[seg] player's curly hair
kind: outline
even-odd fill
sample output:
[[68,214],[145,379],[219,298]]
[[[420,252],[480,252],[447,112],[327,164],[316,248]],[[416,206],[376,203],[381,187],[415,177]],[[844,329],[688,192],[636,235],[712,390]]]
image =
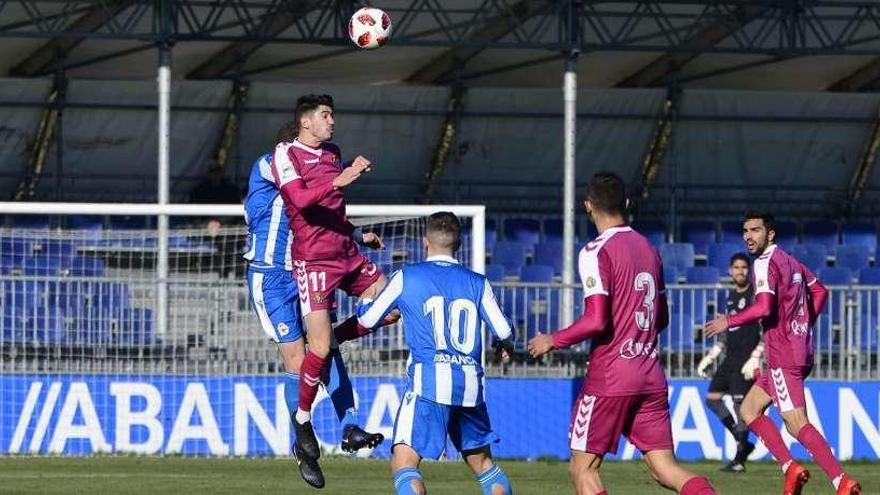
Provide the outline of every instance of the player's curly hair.
[[431,244],[436,247],[445,249],[450,248],[455,252],[460,247],[461,239],[461,224],[459,219],[454,213],[446,211],[440,211],[429,216],[426,223],[426,236]]
[[320,106],[324,105],[329,107],[332,109],[334,105],[332,96],[325,94],[308,94],[300,97],[297,101],[294,113],[294,122],[299,123],[301,118],[305,115],[315,111]]
[[288,121],[283,124],[279,130],[276,137],[276,143],[290,143],[294,141],[297,137],[299,128],[298,121]]

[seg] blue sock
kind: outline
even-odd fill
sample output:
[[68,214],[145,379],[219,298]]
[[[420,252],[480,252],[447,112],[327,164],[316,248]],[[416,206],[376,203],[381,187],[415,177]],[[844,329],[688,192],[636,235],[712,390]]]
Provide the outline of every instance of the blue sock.
[[283,372],[284,391],[285,401],[290,415],[294,415],[298,409],[299,389],[299,374],[287,372]]
[[329,373],[328,383],[325,384],[327,393],[330,397],[339,421],[344,426],[357,424],[357,417],[352,386],[341,354],[338,349],[332,349],[330,354]]
[[412,487],[412,482],[416,480],[422,480],[422,476],[418,468],[408,467],[400,469],[394,473],[394,482],[397,495],[417,495],[417,493]]
[[481,485],[484,495],[492,495],[492,489],[493,485],[499,485],[503,488],[506,495],[514,495],[510,483],[510,482],[505,473],[499,466],[494,465],[474,478]]

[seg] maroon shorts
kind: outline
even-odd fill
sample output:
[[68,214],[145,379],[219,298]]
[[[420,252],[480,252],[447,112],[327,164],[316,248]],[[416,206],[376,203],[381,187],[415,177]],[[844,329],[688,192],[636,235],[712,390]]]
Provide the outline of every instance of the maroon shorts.
[[596,396],[588,395],[582,390],[573,408],[570,430],[570,449],[594,454],[602,456],[608,453],[616,454],[621,433],[626,436],[630,442],[643,453],[655,450],[672,450],[674,446],[672,436],[667,392],[663,392],[626,396]]
[[335,290],[340,289],[353,296],[359,296],[383,275],[376,265],[365,256],[359,254],[349,258],[334,260],[304,261],[300,260],[294,261],[302,315],[305,316],[314,311],[334,309],[336,307]]
[[759,377],[756,384],[770,396],[781,414],[797,408],[806,407],[804,382],[811,372],[813,366],[807,366],[796,368],[771,368]]

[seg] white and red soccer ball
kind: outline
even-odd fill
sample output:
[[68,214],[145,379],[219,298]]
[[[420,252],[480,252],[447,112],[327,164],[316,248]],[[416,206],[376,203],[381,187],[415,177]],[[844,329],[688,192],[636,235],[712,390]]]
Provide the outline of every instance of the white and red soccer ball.
[[358,10],[351,16],[348,29],[351,41],[358,47],[362,49],[374,49],[382,46],[389,41],[391,32],[391,19],[389,15],[380,9],[372,7],[365,7]]

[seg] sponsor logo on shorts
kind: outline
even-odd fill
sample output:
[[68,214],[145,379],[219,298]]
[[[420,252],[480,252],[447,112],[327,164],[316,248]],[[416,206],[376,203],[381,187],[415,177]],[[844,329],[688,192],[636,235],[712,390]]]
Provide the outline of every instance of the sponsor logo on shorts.
[[279,334],[279,335],[284,336],[288,334],[289,332],[289,327],[284,322],[280,322],[277,326],[277,330]]

